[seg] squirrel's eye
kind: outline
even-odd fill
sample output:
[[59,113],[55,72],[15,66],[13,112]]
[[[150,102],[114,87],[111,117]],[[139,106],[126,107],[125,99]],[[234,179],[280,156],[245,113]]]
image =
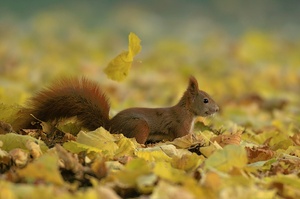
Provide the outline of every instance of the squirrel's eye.
[[206,97],[203,102],[206,103],[210,102],[209,101]]

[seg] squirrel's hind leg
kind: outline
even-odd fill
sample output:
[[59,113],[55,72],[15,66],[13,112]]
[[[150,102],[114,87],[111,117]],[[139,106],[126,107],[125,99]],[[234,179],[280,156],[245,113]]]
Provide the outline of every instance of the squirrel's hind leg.
[[113,120],[111,121],[112,123],[110,130],[111,133],[120,133],[129,138],[136,138],[137,142],[141,144],[143,144],[146,142],[149,135],[150,129],[148,123],[142,118],[137,117],[133,117],[131,118],[126,118],[126,120],[119,120],[119,122],[113,122]]

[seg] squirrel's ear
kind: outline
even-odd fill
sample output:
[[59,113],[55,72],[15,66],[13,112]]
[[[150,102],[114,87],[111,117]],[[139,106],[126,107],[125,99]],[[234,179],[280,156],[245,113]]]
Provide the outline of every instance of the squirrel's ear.
[[195,77],[194,76],[190,76],[188,90],[190,90],[192,92],[198,92],[199,87],[198,89],[198,83]]

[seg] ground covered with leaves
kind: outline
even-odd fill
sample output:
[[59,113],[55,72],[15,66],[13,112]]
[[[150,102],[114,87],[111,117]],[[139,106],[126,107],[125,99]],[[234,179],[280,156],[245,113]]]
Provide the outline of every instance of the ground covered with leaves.
[[[300,198],[300,43],[299,39],[276,32],[254,28],[232,35],[222,25],[211,21],[212,26],[199,21],[195,13],[173,21],[171,17],[163,20],[155,17],[153,13],[141,6],[116,4],[113,8],[114,18],[110,18],[106,24],[102,18],[101,25],[94,26],[70,11],[61,7],[35,13],[26,19],[20,19],[10,12],[0,19],[0,76],[0,198],[11,199],[20,198],[164,198]],[[73,119],[63,120],[55,126],[45,121],[40,121],[37,129],[24,129],[17,131],[10,125],[17,119],[16,114],[35,91],[63,76],[83,76],[97,80],[111,100],[111,117],[123,109],[136,106],[153,107],[174,105],[187,87],[189,75],[194,75],[199,82],[199,88],[211,94],[222,110],[214,116],[207,118],[197,118],[193,133],[178,139],[142,145],[122,135],[113,135],[101,128],[91,132],[83,130]],[[115,69],[109,70],[104,68],[114,65],[121,66],[124,60],[125,70],[118,84],[106,77],[105,72],[115,75]],[[141,40],[142,50],[137,43],[138,39],[128,43],[129,32],[135,32]],[[166,24],[171,24],[173,30],[178,30],[173,25],[180,25],[178,32],[163,31]],[[77,8],[89,13],[93,8],[81,5]],[[125,29],[124,18],[128,24]]]

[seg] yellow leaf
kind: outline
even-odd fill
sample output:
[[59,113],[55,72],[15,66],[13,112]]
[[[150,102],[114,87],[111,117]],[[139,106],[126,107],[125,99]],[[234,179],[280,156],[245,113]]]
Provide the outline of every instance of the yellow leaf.
[[157,148],[153,147],[155,148],[144,148],[140,149],[136,152],[136,156],[145,160],[150,161],[165,161],[167,162],[171,160],[171,158],[163,152],[163,151],[159,149],[161,148]]
[[139,191],[144,194],[150,194],[153,190],[156,185],[157,181],[158,181],[158,177],[155,175],[151,173],[152,174],[144,175],[143,175],[137,178],[137,186]]
[[126,164],[126,166],[120,171],[113,174],[114,177],[117,181],[118,185],[119,185],[122,187],[135,187],[137,184],[139,177],[146,175],[149,175],[151,171],[151,168],[149,164],[145,160],[138,158],[139,159],[134,159]]
[[9,151],[16,148],[20,148],[26,150],[28,150],[27,146],[26,148],[26,144],[29,140],[30,141],[37,143],[39,145],[42,152],[47,152],[45,151],[49,149],[48,148],[45,144],[45,143],[28,135],[22,135],[11,133],[7,133],[9,134],[1,135],[0,136],[0,141],[2,141],[4,146],[0,147],[4,150]]
[[90,146],[83,144],[73,141],[70,141],[63,144],[63,146],[64,148],[73,153],[79,153],[83,151],[86,151],[87,153],[92,152],[102,152],[102,150],[98,148]]
[[127,76],[131,67],[134,58],[141,50],[140,40],[137,35],[133,34],[135,33],[130,33],[129,36],[129,42],[128,51],[123,52],[121,53],[112,60],[110,62],[106,68],[105,67],[104,71],[108,77],[112,79],[117,81],[121,81],[125,79]]
[[[77,138],[76,142],[80,143],[81,144],[96,148],[97,148],[105,152],[109,155],[114,155],[114,154],[119,147],[118,146],[115,142],[116,141],[117,141],[114,136],[104,129],[105,128],[100,127],[94,131],[88,132],[81,131],[77,136]],[[94,151],[92,147],[91,149]]]
[[16,199],[17,198],[15,193],[15,189],[14,191],[12,187],[14,186],[11,183],[4,181],[1,180],[0,183],[0,198],[12,199]]
[[173,167],[179,169],[187,171],[190,171],[196,168],[200,165],[202,161],[200,157],[196,154],[194,153],[192,153],[189,155],[186,154],[181,157],[175,157],[173,158],[171,163]]
[[20,109],[20,107],[16,105],[9,105],[1,103],[0,104],[0,120],[3,121],[4,121],[11,124],[16,120],[17,113]]
[[134,142],[131,139],[124,137],[122,138],[121,138],[119,142],[117,144],[119,148],[117,149],[115,153],[115,157],[120,157],[125,155],[132,156],[134,155],[135,150],[136,146]]
[[193,145],[198,144],[203,144],[205,142],[202,136],[200,135],[190,134],[188,134],[182,137],[177,138],[171,142],[169,143],[173,144],[179,148],[184,148],[184,149],[188,148]]
[[154,170],[153,172],[158,176],[163,179],[168,180],[172,182],[177,183],[183,182],[188,179],[187,178],[186,172],[182,170],[173,168],[170,163],[166,162],[157,162],[155,165]]
[[63,185],[63,180],[58,169],[58,157],[52,155],[46,154],[45,154],[35,161],[29,164],[23,169],[17,171],[18,175],[28,180],[42,180],[58,185]]
[[131,32],[129,35],[129,40],[128,55],[128,59],[132,61],[133,61],[133,57],[137,55],[141,50],[142,47],[141,47],[140,43],[141,41],[137,35]]
[[233,145],[226,145],[223,150],[219,150],[212,154],[205,162],[205,168],[213,168],[217,169],[221,171],[227,172],[234,168],[242,168],[246,165],[248,160],[247,157],[246,151],[243,146]]
[[202,154],[206,157],[208,157],[212,155],[218,148],[213,144],[210,144],[212,145],[201,147],[200,150],[201,154]]

